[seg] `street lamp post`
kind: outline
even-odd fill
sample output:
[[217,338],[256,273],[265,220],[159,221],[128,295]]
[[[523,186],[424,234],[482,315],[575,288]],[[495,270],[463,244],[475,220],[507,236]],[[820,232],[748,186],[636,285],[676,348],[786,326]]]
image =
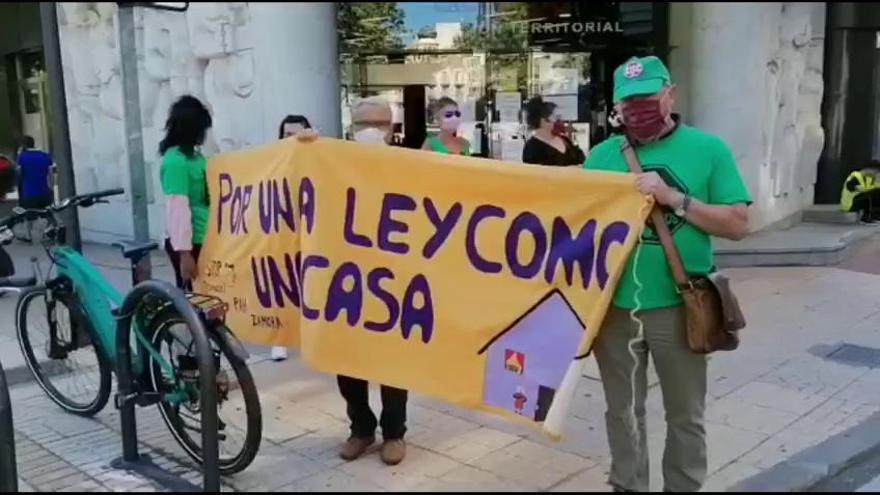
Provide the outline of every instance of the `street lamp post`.
[[[124,108],[124,121],[130,181],[129,194],[132,206],[132,220],[135,242],[149,242],[149,223],[147,201],[146,174],[143,147],[142,124],[140,106],[134,19],[134,11],[135,3],[123,3],[119,2],[118,17]],[[142,257],[138,269],[147,279],[151,278],[150,257]]]
[[[58,166],[59,192],[62,198],[76,196],[76,189],[72,158],[67,108],[58,29],[56,3],[52,2],[40,2],[40,10],[41,30],[45,61],[47,67],[51,115],[52,115],[51,132],[51,149],[53,157]],[[75,249],[81,252],[81,237],[77,209],[69,208],[62,213],[63,219],[68,229],[68,243]]]

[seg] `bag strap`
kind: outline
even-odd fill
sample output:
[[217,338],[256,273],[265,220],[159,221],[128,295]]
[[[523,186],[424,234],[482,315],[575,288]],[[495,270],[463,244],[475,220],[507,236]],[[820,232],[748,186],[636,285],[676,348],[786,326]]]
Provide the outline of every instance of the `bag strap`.
[[[692,288],[692,284],[685,269],[679,252],[674,242],[672,235],[665,222],[664,215],[659,206],[655,205],[651,213],[651,220],[654,229],[657,234],[664,252],[674,280],[679,290],[686,290]],[[624,138],[620,147],[631,172],[635,174],[640,174],[644,172],[635,151],[628,139]]]

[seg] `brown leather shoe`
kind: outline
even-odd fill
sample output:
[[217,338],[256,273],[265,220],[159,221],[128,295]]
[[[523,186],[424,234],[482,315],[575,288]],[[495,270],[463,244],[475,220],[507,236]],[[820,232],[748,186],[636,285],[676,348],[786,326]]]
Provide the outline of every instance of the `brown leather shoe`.
[[357,437],[351,436],[343,445],[339,454],[341,458],[347,461],[352,461],[358,458],[364,454],[370,446],[374,444],[375,440],[375,436],[365,437]]
[[386,440],[383,444],[380,455],[385,464],[391,466],[399,464],[404,459],[406,452],[406,443],[401,439],[395,439],[393,440]]

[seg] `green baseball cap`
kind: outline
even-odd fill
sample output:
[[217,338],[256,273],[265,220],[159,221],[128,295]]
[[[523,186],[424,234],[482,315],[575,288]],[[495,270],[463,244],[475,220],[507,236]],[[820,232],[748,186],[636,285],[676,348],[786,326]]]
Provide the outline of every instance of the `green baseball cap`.
[[614,73],[613,103],[617,103],[629,97],[655,94],[665,86],[671,84],[671,78],[667,68],[660,59],[655,56],[633,57],[616,69]]

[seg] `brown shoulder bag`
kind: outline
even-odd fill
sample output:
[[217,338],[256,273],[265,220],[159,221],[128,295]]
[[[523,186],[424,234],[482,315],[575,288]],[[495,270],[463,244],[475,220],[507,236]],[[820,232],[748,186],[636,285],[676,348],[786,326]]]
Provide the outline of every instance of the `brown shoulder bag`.
[[[689,348],[695,353],[706,354],[719,350],[731,351],[739,346],[739,331],[746,327],[746,323],[738,301],[731,288],[728,278],[718,273],[695,276],[688,275],[672,236],[665,222],[663,213],[658,205],[652,210],[650,220],[663,248],[672,275],[684,303]],[[631,144],[624,138],[621,149],[631,171],[637,174],[642,173],[640,162]]]

